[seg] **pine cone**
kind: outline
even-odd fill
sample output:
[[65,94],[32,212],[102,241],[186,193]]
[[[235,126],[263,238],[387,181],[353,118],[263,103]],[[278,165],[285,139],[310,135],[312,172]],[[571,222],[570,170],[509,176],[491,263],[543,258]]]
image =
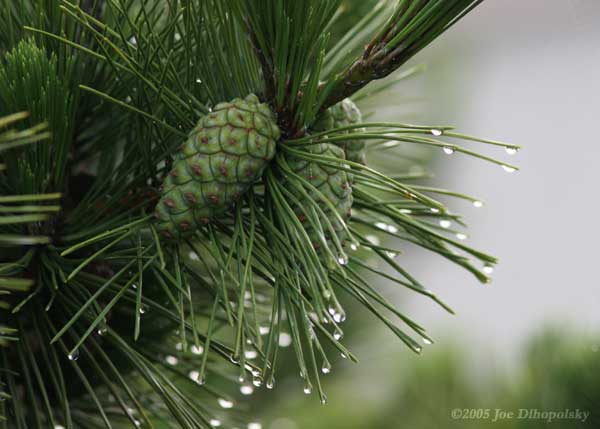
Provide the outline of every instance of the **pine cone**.
[[[327,166],[295,157],[289,157],[287,161],[292,171],[308,181],[332,203],[340,217],[345,221],[350,218],[353,200],[351,184],[347,172],[333,166]],[[346,233],[343,225],[332,212],[331,208],[322,200],[314,190],[307,190],[310,196],[324,212],[336,233],[339,240],[343,243],[346,237]],[[298,195],[301,206],[294,208],[299,219],[303,224],[315,249],[320,249],[322,242],[319,238],[318,233],[312,226],[304,210],[310,209],[310,205],[301,203],[306,196]],[[345,159],[344,151],[339,147],[332,144],[322,143],[309,146],[309,151],[314,154]],[[332,238],[324,220],[320,218],[326,241],[331,248]]]
[[273,159],[280,134],[274,115],[267,104],[261,104],[256,96],[251,94],[245,100],[235,99],[231,102],[218,104],[209,115],[202,117],[186,142],[175,157],[173,168],[161,187],[161,199],[156,208],[155,215],[158,220],[158,231],[167,238],[178,238],[193,233],[197,228],[210,222],[213,217],[224,212],[248,190],[261,176],[269,161]]
[[[359,124],[362,122],[362,114],[354,102],[351,99],[347,98],[324,112],[314,125],[313,129],[317,131],[324,131]],[[349,140],[346,142],[339,142],[335,144],[344,150],[347,160],[366,165],[366,142],[363,140]],[[360,132],[364,132],[365,128],[360,128],[346,131],[345,134]]]

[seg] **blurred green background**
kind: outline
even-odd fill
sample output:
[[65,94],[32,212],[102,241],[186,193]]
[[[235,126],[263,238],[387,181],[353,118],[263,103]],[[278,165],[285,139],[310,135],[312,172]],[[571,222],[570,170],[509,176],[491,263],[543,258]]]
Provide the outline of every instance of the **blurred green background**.
[[[585,216],[600,211],[597,190],[600,177],[596,163],[600,156],[596,126],[600,115],[600,25],[600,2],[593,0],[507,0],[486,2],[408,65],[427,64],[427,70],[360,108],[376,115],[368,119],[456,125],[460,131],[526,146],[513,160],[523,170],[510,176],[495,166],[467,158],[410,147],[401,148],[403,154],[419,160],[437,175],[429,183],[476,195],[487,202],[480,210],[466,203],[448,201],[456,212],[464,213],[470,228],[469,243],[501,257],[491,286],[481,286],[463,271],[419,249],[409,249],[397,259],[457,311],[454,317],[428,301],[386,284],[381,290],[405,312],[426,327],[437,343],[425,346],[423,356],[415,356],[360,308],[351,308],[345,327],[345,341],[361,361],[356,366],[339,356],[327,378],[328,406],[321,405],[316,395],[304,396],[292,354],[288,355],[289,368],[282,368],[274,390],[242,385],[242,393],[252,399],[251,411],[257,421],[247,428],[279,429],[514,428],[600,428],[600,295],[596,269],[598,230]],[[533,418],[534,410],[544,413],[569,411],[590,412],[584,422],[582,413],[566,419]],[[473,148],[498,158],[508,155],[474,144]],[[515,414],[512,418],[502,413],[495,422],[496,411]],[[399,160],[387,158],[391,167]],[[384,163],[385,157],[370,160]],[[367,9],[367,2],[356,2]]]

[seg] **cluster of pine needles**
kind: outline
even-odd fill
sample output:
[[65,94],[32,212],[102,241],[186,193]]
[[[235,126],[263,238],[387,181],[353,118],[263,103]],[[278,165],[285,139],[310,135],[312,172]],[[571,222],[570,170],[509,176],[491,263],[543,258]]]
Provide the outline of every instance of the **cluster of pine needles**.
[[[476,198],[417,184],[421,176],[407,171],[383,172],[366,165],[310,152],[310,145],[364,140],[371,155],[399,144],[422,145],[481,158],[513,171],[516,167],[478,153],[460,144],[469,141],[516,149],[512,146],[459,134],[449,127],[374,122],[311,134],[311,126],[323,111],[349,96],[359,101],[372,98],[411,75],[411,71],[378,83],[370,83],[392,73],[481,2],[470,0],[435,1],[425,0],[374,1],[366,15],[357,18],[351,11],[360,1],[322,0],[98,0],[66,1],[0,0],[0,213],[0,429],[168,427],[195,428],[242,425],[246,416],[225,411],[237,400],[233,386],[246,385],[274,387],[282,339],[293,347],[306,394],[314,391],[326,402],[320,376],[331,371],[333,355],[358,360],[342,342],[345,313],[339,301],[350,298],[364,306],[415,353],[432,340],[423,328],[381,295],[379,285],[385,281],[410,289],[452,310],[401,266],[399,249],[386,243],[417,245],[461,265],[484,283],[496,258],[464,245],[462,232],[449,229],[450,222],[462,226],[461,218],[435,198],[449,195],[479,204]],[[226,213],[178,243],[162,240],[154,227],[152,213],[159,197],[159,186],[171,168],[172,157],[197,122],[218,103],[254,93],[271,106],[283,134],[275,157],[258,183]],[[341,219],[347,239],[324,241],[322,251],[316,251],[295,212],[294,195],[314,191],[301,177],[290,174],[286,160],[291,156],[351,174],[354,200],[351,220]],[[310,224],[324,237],[330,229],[319,200],[305,208],[315,213]]]

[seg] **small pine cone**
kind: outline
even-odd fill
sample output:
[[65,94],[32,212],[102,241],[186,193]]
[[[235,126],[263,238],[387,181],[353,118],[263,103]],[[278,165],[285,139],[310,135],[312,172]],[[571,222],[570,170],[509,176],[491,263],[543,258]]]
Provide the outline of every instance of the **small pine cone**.
[[[313,127],[314,131],[323,131],[355,125],[362,123],[362,114],[354,102],[351,99],[347,98],[326,111],[319,117]],[[349,140],[346,142],[339,142],[335,144],[339,146],[344,150],[347,160],[366,165],[366,142],[363,140]],[[359,128],[346,131],[345,134],[360,132],[364,132],[365,128]]]
[[[292,171],[300,176],[310,183],[334,206],[336,211],[345,222],[350,218],[353,201],[352,189],[348,174],[344,170],[331,166],[327,166],[291,156],[287,160]],[[331,208],[323,201],[315,191],[306,189],[310,196],[324,212],[336,233],[339,240],[343,244],[346,238],[344,226],[332,212]],[[322,247],[322,242],[319,238],[318,233],[312,226],[304,210],[310,210],[311,205],[303,203],[304,195],[296,195],[300,201],[301,207],[294,207],[295,212],[305,228],[314,247],[318,250]],[[336,158],[345,159],[344,151],[339,147],[332,144],[323,143],[308,146],[310,153]],[[326,241],[329,246],[333,245],[332,238],[324,220],[320,219]]]
[[158,231],[165,237],[176,239],[192,233],[202,226],[210,222],[213,217],[224,212],[244,194],[262,175],[268,163],[273,159],[280,134],[274,115],[267,104],[261,104],[255,95],[249,95],[245,100],[235,99],[231,102],[218,104],[210,114],[201,118],[185,143],[175,157],[172,170],[163,183],[161,189],[161,199],[155,210]]

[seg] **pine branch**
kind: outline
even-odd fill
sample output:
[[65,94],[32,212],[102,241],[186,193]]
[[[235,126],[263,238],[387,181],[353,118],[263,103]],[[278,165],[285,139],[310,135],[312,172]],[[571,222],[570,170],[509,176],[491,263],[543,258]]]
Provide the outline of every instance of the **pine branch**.
[[448,1],[426,0],[399,0],[392,15],[384,26],[367,45],[361,56],[354,61],[349,67],[335,76],[331,81],[321,85],[321,90],[327,98],[320,109],[324,110],[349,97],[373,81],[383,78],[391,74],[443,33],[454,25],[469,12],[484,0],[454,0]]

